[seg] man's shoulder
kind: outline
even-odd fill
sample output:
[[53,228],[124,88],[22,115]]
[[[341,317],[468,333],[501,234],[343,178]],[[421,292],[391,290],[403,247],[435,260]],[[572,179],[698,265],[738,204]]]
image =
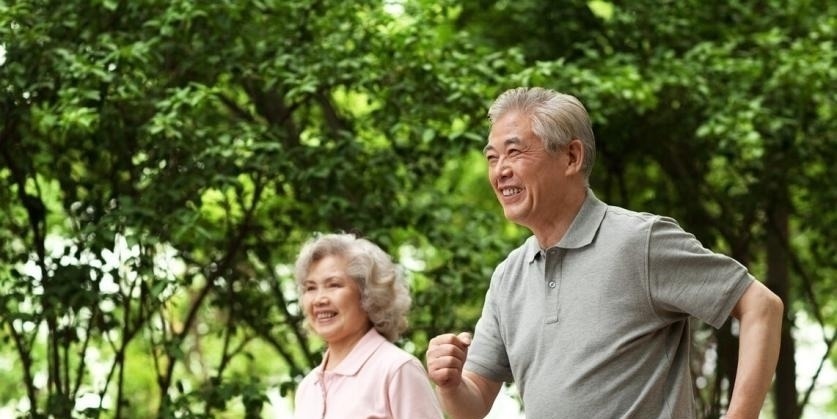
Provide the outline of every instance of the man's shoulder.
[[676,224],[676,220],[653,213],[636,211],[613,205],[607,205],[606,211],[603,221],[603,225],[610,229],[617,228],[626,231],[632,231],[636,232],[643,231],[647,231],[656,223],[663,221],[672,222]]
[[636,211],[624,208],[616,205],[606,204],[606,216],[621,221],[642,221],[653,220],[661,216],[652,213]]

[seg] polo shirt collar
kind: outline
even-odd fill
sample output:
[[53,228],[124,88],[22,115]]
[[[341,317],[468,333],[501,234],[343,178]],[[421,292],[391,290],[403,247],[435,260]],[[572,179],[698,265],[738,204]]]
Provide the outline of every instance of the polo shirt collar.
[[[588,188],[584,202],[575,217],[570,227],[563,237],[555,247],[567,249],[577,249],[588,245],[592,243],[604,218],[607,209],[607,205],[598,199],[595,195],[592,190]],[[531,262],[535,260],[542,251],[535,236],[530,236],[524,245],[525,249],[525,260]]]
[[[333,370],[328,373],[346,376],[353,376],[357,374],[363,366],[380,346],[387,340],[380,335],[373,326],[357,343],[344,360]],[[318,368],[322,371],[329,354],[327,352],[322,363]]]
[[577,249],[588,245],[592,243],[604,218],[608,206],[598,199],[590,188],[588,188],[585,200],[569,229],[557,245],[557,247],[567,249]]

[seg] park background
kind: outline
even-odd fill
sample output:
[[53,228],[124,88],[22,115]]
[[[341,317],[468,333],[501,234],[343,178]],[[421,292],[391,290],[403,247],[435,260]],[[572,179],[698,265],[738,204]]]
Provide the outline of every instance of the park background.
[[[825,0],[752,1],[346,0],[0,0],[0,416],[44,418],[249,418],[282,416],[300,378],[321,360],[322,343],[305,333],[290,268],[300,244],[315,232],[352,231],[378,242],[407,269],[413,295],[410,330],[398,344],[422,359],[429,338],[439,333],[473,329],[493,267],[526,237],[526,231],[505,221],[488,185],[481,150],[488,132],[486,109],[494,97],[510,87],[540,85],[576,95],[588,106],[599,150],[591,184],[599,197],[612,204],[674,217],[708,247],[737,258],[784,300],[786,309],[779,369],[762,417],[784,419],[837,416],[834,342],[837,323],[837,119],[835,113],[837,2]],[[736,323],[716,331],[694,321],[692,361],[699,418],[719,418],[727,404],[737,357]]]

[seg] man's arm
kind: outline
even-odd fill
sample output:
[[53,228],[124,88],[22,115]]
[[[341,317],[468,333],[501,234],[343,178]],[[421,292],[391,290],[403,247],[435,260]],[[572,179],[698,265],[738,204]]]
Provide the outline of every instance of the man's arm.
[[488,415],[501,387],[502,383],[489,380],[478,374],[465,370],[462,374],[460,384],[456,386],[437,386],[436,391],[442,405],[443,411],[449,414],[451,418],[458,419],[483,418]]
[[449,334],[437,336],[431,340],[426,354],[429,378],[437,385],[436,391],[442,406],[443,411],[455,419],[483,418],[489,413],[502,384],[488,379],[478,374],[463,369],[471,339],[469,334],[463,333],[458,335]]
[[760,282],[754,280],[733,308],[732,315],[740,321],[739,346],[739,358],[734,388],[726,419],[757,419],[770,386],[777,363],[780,345],[783,310],[783,303],[779,298]]

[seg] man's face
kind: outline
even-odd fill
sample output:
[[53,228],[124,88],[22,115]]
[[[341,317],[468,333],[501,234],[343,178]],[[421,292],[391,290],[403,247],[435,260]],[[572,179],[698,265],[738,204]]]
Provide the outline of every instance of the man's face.
[[554,214],[559,211],[566,184],[568,160],[564,152],[550,154],[544,147],[543,142],[532,132],[530,119],[519,112],[512,111],[502,116],[493,124],[484,153],[488,163],[489,180],[497,198],[503,208],[505,217],[511,221],[534,230],[547,227],[552,220]]

